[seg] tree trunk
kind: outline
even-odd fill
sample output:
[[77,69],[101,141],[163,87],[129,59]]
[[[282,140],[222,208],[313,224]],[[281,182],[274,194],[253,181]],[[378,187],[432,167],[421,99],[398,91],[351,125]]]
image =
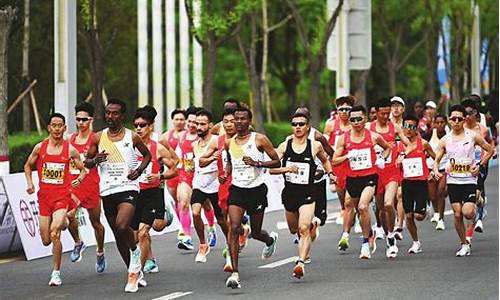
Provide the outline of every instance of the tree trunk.
[[[29,59],[30,31],[30,23],[29,25],[30,17],[30,0],[24,0],[24,24],[23,41],[22,48],[23,46],[22,63],[22,75],[24,87],[28,86],[30,81],[29,70]],[[23,132],[26,134],[31,131],[31,121],[30,98],[28,94],[23,100]]]
[[366,108],[366,84],[367,82],[369,77],[370,69],[366,70],[365,70],[355,73],[358,75],[356,81],[356,86],[354,94],[358,101],[358,104],[364,105]]
[[266,120],[268,123],[272,123],[271,105],[268,93],[267,78],[268,53],[269,31],[267,12],[267,0],[262,0],[261,6],[262,10],[262,28],[263,26],[262,35],[262,60],[260,82],[260,93],[262,102],[265,104],[266,110]]
[[387,67],[387,71],[389,87],[389,92],[390,96],[392,96],[396,95],[397,91],[397,79],[396,81],[397,73],[396,75],[397,71],[394,63],[389,63]]
[[207,47],[202,47],[205,51],[206,55],[205,64],[205,73],[203,79],[203,105],[207,110],[212,110],[213,102],[213,91],[215,76],[217,55],[217,51],[216,38],[213,32],[208,33]]
[[17,11],[11,7],[8,6],[0,10],[0,175],[5,175],[9,173],[8,144],[8,124],[7,120],[8,90],[8,47],[10,30]]
[[436,79],[435,47],[435,43],[433,43],[433,39],[428,39],[426,42],[426,67],[427,71],[426,82],[426,88],[425,99],[435,99]]
[[312,126],[318,128],[321,116],[320,115],[320,99],[319,95],[320,89],[320,75],[321,69],[319,68],[319,64],[318,59],[314,59],[314,61],[311,61],[309,67],[309,74],[311,82],[310,85],[310,109],[312,122]]

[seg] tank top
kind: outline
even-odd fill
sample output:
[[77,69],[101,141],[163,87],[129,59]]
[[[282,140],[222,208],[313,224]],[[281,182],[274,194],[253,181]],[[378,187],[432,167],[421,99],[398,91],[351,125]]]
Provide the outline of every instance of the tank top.
[[71,181],[69,170],[69,159],[70,161],[69,147],[70,143],[64,139],[62,146],[62,150],[58,155],[48,154],[47,150],[49,139],[45,139],[42,143],[41,146],[36,164],[39,181],[39,191],[43,191],[45,193],[62,193],[60,191],[69,192]]
[[264,183],[264,172],[263,168],[246,165],[243,160],[243,156],[247,156],[251,158],[255,161],[264,161],[264,153],[259,150],[256,145],[256,132],[251,132],[249,138],[246,143],[242,145],[238,145],[235,140],[236,136],[230,139],[229,152],[231,157],[232,175],[232,185],[242,188],[254,188]]
[[[90,144],[95,134],[94,132],[90,132],[89,136],[84,144],[77,144],[76,139],[78,135],[77,133],[73,133],[70,137],[70,142],[73,147],[79,152],[82,162],[85,160],[86,154],[89,148],[90,148]],[[87,169],[87,174],[84,179],[84,182],[88,180],[96,184],[100,183],[99,182],[99,177],[98,173],[97,168]],[[76,179],[80,174],[80,170],[76,168],[74,162],[70,159],[70,172],[72,180]]]
[[314,187],[312,184],[314,183],[314,175],[317,167],[312,154],[312,143],[310,139],[307,139],[307,143],[305,149],[300,153],[295,152],[293,149],[293,138],[290,138],[287,143],[286,149],[282,161],[282,167],[295,166],[298,168],[298,173],[287,173],[283,174],[285,184],[285,188],[289,191],[296,191],[302,193],[307,192],[311,192]]
[[[416,149],[406,155],[402,162],[401,171],[401,177],[405,180],[421,180],[426,181],[429,175],[429,169],[426,162],[426,154],[423,148],[422,138],[417,136],[417,145]],[[405,149],[404,143],[399,143],[401,150]]]
[[[173,149],[179,159],[179,162],[177,166],[178,169],[182,168],[182,153],[181,149],[179,145],[180,138],[176,138],[174,135],[175,129],[171,129],[168,131],[167,138],[167,142],[172,149]],[[184,131],[180,132],[183,134],[186,132]]]
[[475,144],[473,138],[473,132],[466,129],[463,138],[459,140],[454,140],[454,136],[452,132],[445,136],[446,142],[446,151],[448,154],[448,165],[446,169],[447,173],[447,184],[477,184],[477,177],[471,174],[471,170],[475,163]]
[[219,188],[219,182],[217,178],[218,172],[217,162],[213,161],[208,165],[204,167],[200,167],[199,158],[204,155],[209,148],[212,143],[219,139],[216,135],[212,135],[210,140],[205,145],[201,146],[200,143],[201,139],[199,139],[193,143],[194,160],[195,166],[195,171],[193,179],[193,189],[198,189],[205,193],[216,193]]
[[[317,131],[317,129],[313,128],[311,128],[308,136],[308,140],[310,140],[313,145],[316,140],[315,135]],[[317,157],[316,158],[315,156],[314,161],[316,165],[316,170],[320,170],[324,171],[324,169],[322,161]],[[317,183],[322,181],[327,178],[327,174],[324,174],[320,179],[316,180],[314,180],[314,183]]]
[[348,155],[352,158],[348,160],[348,177],[359,177],[371,175],[377,173],[377,169],[375,164],[376,160],[376,155],[371,137],[371,134],[369,130],[365,129],[364,132],[364,138],[361,142],[357,143],[351,140],[351,132],[345,134],[345,147],[343,155],[350,154]]
[[338,118],[337,118],[333,120],[334,125],[334,129],[329,138],[329,143],[334,149],[335,151],[335,147],[341,135],[342,135],[349,130],[342,130],[340,126],[340,122]]
[[178,146],[180,149],[180,153],[181,153],[179,157],[181,161],[183,170],[185,171],[190,170],[192,171],[194,168],[194,160],[193,143],[197,141],[200,138],[196,137],[196,138],[192,140],[188,140],[187,137],[187,131],[185,131],[183,135],[179,140],[179,142]]
[[[140,190],[144,190],[152,188],[156,188],[160,187],[161,181],[153,182],[149,182],[146,176],[150,174],[158,174],[160,171],[160,166],[157,154],[158,150],[158,144],[155,140],[150,140],[150,146],[151,160],[138,179],[139,183]],[[136,151],[138,162],[142,162],[143,158],[142,154],[138,151]]]
[[[437,133],[437,129],[435,128],[434,127],[432,134],[432,135],[429,141],[429,144],[435,153],[437,153],[437,151],[439,144],[440,139]],[[440,170],[444,170],[445,169],[448,162],[448,155],[449,154],[445,153],[442,158],[438,169]],[[432,169],[434,164],[434,160],[430,157],[428,157],[427,160],[427,164],[430,170],[431,169]]]
[[132,136],[132,131],[125,128],[125,133],[122,140],[115,142],[111,141],[108,136],[108,130],[106,127],[102,132],[99,144],[99,152],[105,151],[108,155],[107,160],[99,165],[100,187],[101,196],[107,196],[109,195],[127,191],[139,191],[139,184],[138,179],[134,180],[130,180],[127,178],[128,174],[138,166],[138,158],[133,145]]
[[[395,127],[393,123],[389,121],[388,124],[389,129],[388,132],[384,133],[377,132],[376,127],[376,121],[370,123],[370,130],[377,133],[382,136],[382,137],[386,142],[390,144],[392,149],[391,153],[389,157],[385,159],[385,167],[392,167],[396,168],[397,151],[396,150],[396,134]],[[378,156],[382,155],[383,157],[383,150],[380,146],[376,145],[375,144],[375,149]]]

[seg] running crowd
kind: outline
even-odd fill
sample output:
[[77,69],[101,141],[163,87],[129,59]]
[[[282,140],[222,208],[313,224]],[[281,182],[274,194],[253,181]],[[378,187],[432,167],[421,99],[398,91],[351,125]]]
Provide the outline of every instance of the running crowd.
[[[72,262],[79,262],[86,247],[78,233],[77,210],[86,208],[97,240],[95,272],[105,272],[104,228],[100,221],[101,207],[113,232],[118,250],[128,270],[125,292],[137,292],[139,287],[148,286],[143,274],[160,271],[151,247],[150,230],[161,231],[172,223],[175,213],[181,225],[177,237],[177,248],[191,252],[195,247],[192,236],[192,223],[199,242],[195,262],[204,263],[218,239],[215,227],[216,222],[224,235],[226,245],[222,253],[225,258],[224,271],[230,273],[225,286],[233,288],[241,288],[238,257],[250,237],[263,243],[262,258],[267,259],[275,253],[278,233],[262,230],[265,209],[268,205],[264,174],[282,174],[285,183],[281,195],[289,230],[298,245],[298,258],[292,270],[292,276],[299,279],[305,275],[305,265],[311,261],[311,248],[327,218],[326,191],[329,185],[338,195],[342,209],[336,223],[342,224],[343,231],[338,244],[339,252],[348,250],[351,229],[363,236],[359,258],[370,259],[376,248],[376,239],[386,239],[386,257],[394,259],[398,254],[397,240],[401,239],[405,223],[413,242],[407,253],[416,254],[422,251],[415,220],[423,221],[430,212],[429,203],[433,203],[435,230],[444,230],[445,197],[449,197],[454,216],[454,223],[460,242],[456,257],[470,255],[473,231],[483,232],[482,220],[486,216],[484,182],[488,173],[488,163],[494,154],[494,143],[488,130],[483,124],[476,95],[472,95],[450,108],[448,116],[436,114],[436,103],[428,101],[425,118],[405,114],[405,101],[399,96],[379,100],[370,113],[352,95],[335,99],[336,111],[326,122],[324,134],[311,126],[309,109],[303,106],[298,107],[290,119],[292,133],[276,149],[266,135],[254,131],[252,127],[252,112],[247,106],[233,99],[224,101],[222,122],[214,124],[212,113],[202,108],[177,109],[171,112],[172,128],[160,135],[154,132],[156,111],[151,105],[136,109],[133,120],[134,131],[123,127],[128,106],[122,100],[110,98],[105,108],[106,129],[95,133],[91,130],[95,110],[91,104],[83,102],[75,106],[76,133],[66,135],[65,116],[56,112],[49,117],[48,138],[35,146],[25,165],[27,193],[35,193],[32,172],[34,165],[38,173],[38,196],[40,208],[40,233],[44,246],[52,244],[53,266],[49,286],[62,285],[60,269],[62,252],[61,231],[67,228],[76,243],[70,257]],[[174,200],[172,213],[164,199],[165,189]],[[377,221],[372,227],[371,214]],[[207,229],[202,217],[202,211],[207,223]],[[374,198],[373,213],[370,204]]]

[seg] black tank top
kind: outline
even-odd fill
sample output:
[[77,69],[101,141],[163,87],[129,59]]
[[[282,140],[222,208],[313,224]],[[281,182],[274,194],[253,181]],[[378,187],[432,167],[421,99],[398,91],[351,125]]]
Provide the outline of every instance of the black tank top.
[[287,162],[292,163],[299,166],[299,174],[293,174],[289,173],[283,174],[285,181],[285,188],[300,191],[302,194],[306,190],[312,190],[314,181],[314,177],[316,170],[317,166],[314,160],[312,153],[312,144],[310,139],[307,139],[307,143],[306,147],[302,153],[298,153],[294,152],[292,145],[292,139],[290,138],[287,143],[286,149],[284,155],[282,159],[282,167],[287,166]]

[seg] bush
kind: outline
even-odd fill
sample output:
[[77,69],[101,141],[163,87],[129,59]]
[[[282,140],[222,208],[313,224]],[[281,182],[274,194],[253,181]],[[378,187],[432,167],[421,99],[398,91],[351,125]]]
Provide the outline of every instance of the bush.
[[36,144],[45,138],[45,135],[38,135],[37,133],[33,133],[28,135],[24,134],[17,134],[9,136],[9,153],[10,169],[10,173],[16,173],[24,171],[24,164],[29,155]]
[[[280,123],[274,122],[276,123],[267,123],[264,125],[266,132],[267,135],[275,147],[278,147],[279,144],[284,141],[287,136],[292,134],[292,129],[289,123],[287,122],[278,122]],[[324,129],[325,122],[321,122],[319,129],[322,133]]]

